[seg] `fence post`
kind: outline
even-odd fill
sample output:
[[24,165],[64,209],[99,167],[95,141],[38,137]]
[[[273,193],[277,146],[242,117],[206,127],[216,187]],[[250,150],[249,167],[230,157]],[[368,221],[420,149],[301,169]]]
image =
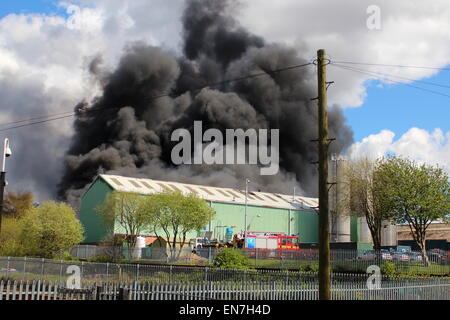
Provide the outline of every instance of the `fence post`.
[[169,280],[171,283],[172,279],[172,273],[173,265],[170,265],[170,269]]
[[131,300],[130,297],[130,290],[127,288],[119,288],[119,293],[118,300]]
[[84,265],[84,261],[81,262],[81,267],[80,278],[83,279],[83,273],[84,267],[83,269]]
[[26,268],[26,255],[24,258],[23,276],[23,280],[25,280]]
[[106,268],[106,276],[108,280],[109,277],[109,264],[107,261]]
[[97,286],[96,289],[96,293],[95,300],[102,300],[101,297],[102,290],[102,286]]
[[10,263],[10,258],[8,255],[7,260],[7,266],[6,275],[7,277],[9,273]]
[[205,270],[205,281],[208,281],[208,276],[207,278],[208,272],[208,267],[206,267]]
[[60,276],[59,281],[61,282],[62,275],[63,265],[63,260],[61,260],[60,263]]
[[211,247],[208,247],[209,251],[208,256],[208,262],[210,265],[212,260],[211,253]]
[[41,270],[41,274],[44,275],[45,262],[45,258],[42,258],[42,261],[41,266],[42,266]]
[[139,281],[139,270],[140,266],[141,265],[137,264],[137,268],[136,281]]

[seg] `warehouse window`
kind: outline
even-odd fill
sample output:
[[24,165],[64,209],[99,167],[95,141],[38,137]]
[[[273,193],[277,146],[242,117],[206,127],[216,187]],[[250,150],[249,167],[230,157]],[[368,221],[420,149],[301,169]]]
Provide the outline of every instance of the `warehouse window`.
[[215,189],[223,195],[227,197],[229,197],[229,194],[225,193],[224,191],[220,189]]
[[192,187],[188,186],[185,185],[184,187],[192,192],[192,193],[197,194],[199,193],[194,189]]
[[173,189],[181,192],[182,190],[175,186],[176,185],[168,184],[169,186],[173,188]]
[[212,192],[205,188],[199,188],[204,191],[210,195],[214,195]]
[[277,202],[279,201],[273,198],[268,195],[263,195],[266,197],[275,202]]
[[138,188],[142,188],[141,187],[137,182],[133,180],[129,180],[130,183],[134,186]]
[[120,186],[124,186],[123,185],[119,180],[115,178],[111,178],[112,181],[116,184]]
[[[254,197],[251,196],[251,192],[248,192],[247,195],[247,197],[253,200],[254,200]],[[245,191],[240,190],[240,191],[245,197]]]
[[249,193],[254,196],[256,198],[262,201],[263,201],[265,200],[261,198],[254,193],[252,192]]
[[146,182],[144,181],[140,182],[146,187],[151,190],[155,190]]
[[164,185],[160,183],[155,183],[157,184],[165,190],[163,191],[172,191],[170,188],[165,185]]
[[240,198],[240,195],[237,194],[231,191],[226,191],[234,197]]

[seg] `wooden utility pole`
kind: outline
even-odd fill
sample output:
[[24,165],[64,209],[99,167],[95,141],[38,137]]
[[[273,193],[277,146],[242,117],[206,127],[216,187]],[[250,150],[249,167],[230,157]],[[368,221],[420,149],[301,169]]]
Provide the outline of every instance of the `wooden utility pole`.
[[328,169],[328,147],[329,143],[328,136],[328,125],[327,94],[326,69],[327,62],[325,56],[325,50],[321,49],[317,51],[318,83],[318,92],[319,110],[318,115],[319,123],[318,127],[319,133],[318,146],[319,144],[319,300],[330,300],[330,261],[329,226]]

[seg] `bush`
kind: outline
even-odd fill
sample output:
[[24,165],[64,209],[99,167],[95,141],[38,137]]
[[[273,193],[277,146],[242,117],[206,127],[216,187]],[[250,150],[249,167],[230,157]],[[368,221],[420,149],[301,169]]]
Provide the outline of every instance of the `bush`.
[[63,203],[57,203],[52,201],[48,201],[36,208],[29,209],[24,217],[21,221],[21,237],[22,243],[26,244],[26,255],[47,258],[55,258],[62,250],[66,250],[83,241],[83,228],[80,222],[76,217],[74,209],[68,205]]
[[113,258],[107,255],[99,255],[86,259],[86,261],[91,262],[107,263],[114,262]]
[[61,256],[61,259],[65,261],[80,261],[80,259],[71,255],[70,252],[66,251],[65,250]]
[[247,257],[243,255],[240,251],[230,248],[222,248],[217,255],[213,262],[213,266],[218,268],[231,269],[249,269],[249,261]]
[[391,262],[384,262],[380,267],[381,273],[388,276],[397,274],[397,269],[395,264]]
[[318,272],[319,268],[319,265],[317,264],[305,264],[307,265],[303,265],[300,267],[300,271],[305,272]]

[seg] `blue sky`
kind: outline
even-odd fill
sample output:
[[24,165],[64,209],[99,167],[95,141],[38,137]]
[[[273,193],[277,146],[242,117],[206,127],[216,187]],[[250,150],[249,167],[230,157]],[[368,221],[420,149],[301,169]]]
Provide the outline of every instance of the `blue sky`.
[[[412,127],[418,127],[431,132],[436,128],[440,128],[445,132],[450,131],[450,97],[442,96],[412,88],[406,85],[396,84],[385,84],[380,87],[378,81],[371,81],[366,84],[367,88],[367,96],[363,105],[357,108],[347,108],[344,112],[347,118],[348,122],[354,130],[354,137],[357,142],[371,134],[377,133],[384,129],[390,130],[396,133],[396,139]],[[423,80],[428,82],[432,82],[450,86],[450,71],[441,71],[437,75]],[[412,85],[444,93],[450,95],[450,88],[443,88],[427,85],[415,81]]]
[[[90,5],[88,9],[71,11],[70,24],[58,19],[10,17],[6,20],[1,18],[12,13],[25,15],[33,13],[69,17],[64,6],[58,7],[59,0],[0,1],[0,71],[0,89],[3,89],[0,101],[0,123],[24,118],[24,114],[36,116],[70,110],[84,97],[89,100],[94,93],[86,79],[86,63],[92,56],[103,55],[105,68],[112,69],[129,41],[142,40],[150,44],[180,50],[180,20],[185,0],[123,0],[119,1],[99,0],[89,2],[84,0],[67,0],[66,5],[76,2]],[[442,66],[450,64],[450,33],[444,31],[450,29],[450,2],[446,0],[433,0],[440,3],[439,8],[433,8],[421,1],[412,6],[410,0],[383,1],[383,29],[378,31],[367,30],[365,6],[342,6],[340,1],[324,0],[317,2],[306,1],[238,0],[244,3],[238,22],[249,31],[266,39],[267,43],[285,43],[298,50],[299,54],[309,59],[315,56],[317,48],[325,48],[332,59],[344,61],[362,61],[375,64],[399,64],[425,66]],[[365,83],[365,99],[359,107],[345,108],[345,104],[353,106],[361,103],[362,81],[371,77],[345,70],[332,74],[330,65],[330,80],[335,81],[329,98],[330,104],[338,103],[344,106],[344,113],[354,132],[355,143],[341,153],[352,158],[363,156],[378,156],[391,153],[442,166],[450,173],[450,98],[415,89],[405,85],[381,83],[372,79]],[[61,169],[72,122],[67,119],[33,128],[6,132],[13,143],[17,167],[11,166],[11,183],[38,192],[41,199],[53,198],[54,188],[59,181]],[[34,142],[33,130],[40,130],[50,138],[45,141],[48,150],[39,162],[47,164],[48,170],[35,169],[36,163],[34,158],[22,156],[32,150],[40,153],[43,148]],[[355,65],[362,69],[390,73],[416,79],[418,73],[405,68],[391,69],[375,68],[365,65]],[[450,71],[443,70],[424,80],[450,86]],[[322,7],[325,1],[331,13],[318,24],[316,20],[317,9]],[[450,94],[450,88],[431,87],[416,80],[413,85]],[[270,18],[261,20],[267,13],[271,13]],[[434,132],[439,127],[443,132]],[[15,112],[8,113],[9,108]]]
[[57,6],[58,1],[54,0],[2,0],[0,6],[0,18],[12,13],[19,14],[41,13],[48,14],[53,14],[64,15],[66,10]]
[[[369,135],[379,133],[382,129],[387,129],[396,133],[396,139],[413,127],[418,127],[431,132],[436,128],[440,128],[445,132],[450,131],[450,97],[440,96],[403,85],[396,85],[385,84],[380,87],[378,81],[370,81],[366,83],[367,95],[363,105],[357,108],[346,108],[344,112],[347,118],[349,125],[353,128],[355,141],[360,141]],[[0,7],[0,18],[12,13],[21,14],[37,13],[66,15],[65,9],[57,6],[59,0],[15,0],[13,1],[2,1]],[[450,71],[442,71],[436,75],[425,80],[450,86]],[[421,83],[412,83],[418,86],[445,93],[450,95],[450,89],[428,86]]]

